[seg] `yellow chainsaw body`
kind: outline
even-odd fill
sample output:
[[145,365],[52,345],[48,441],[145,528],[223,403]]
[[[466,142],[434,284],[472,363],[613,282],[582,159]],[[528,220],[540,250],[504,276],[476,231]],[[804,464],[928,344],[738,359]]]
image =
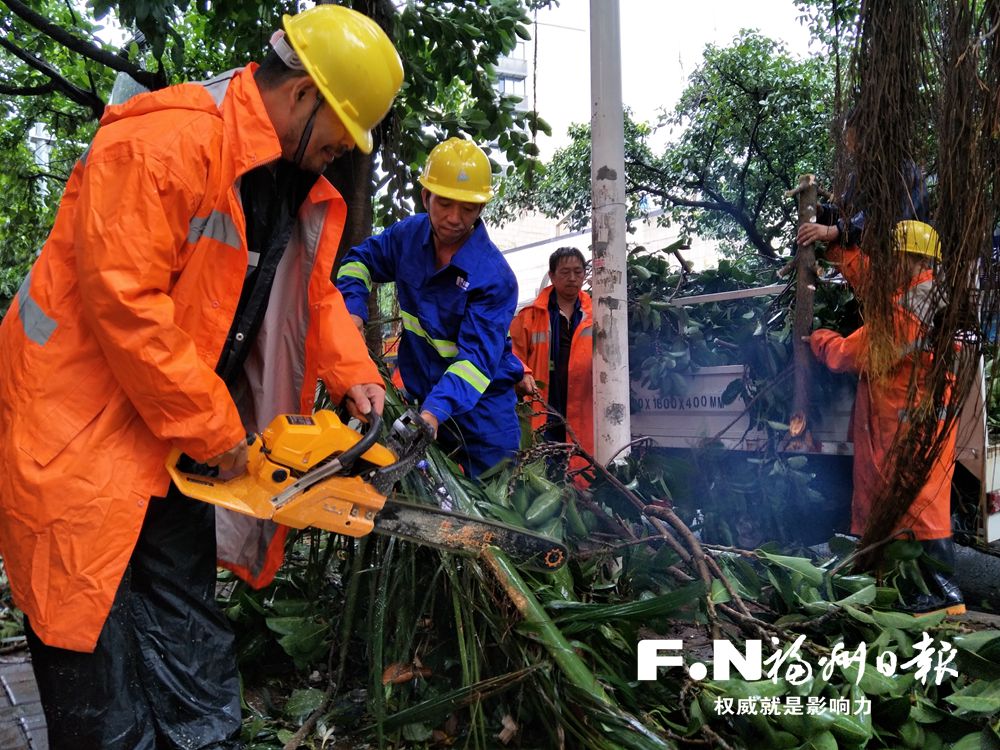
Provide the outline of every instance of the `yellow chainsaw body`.
[[[186,472],[178,468],[179,451],[173,451],[167,461],[167,468],[178,489],[186,495],[237,512],[296,528],[312,526],[358,538],[372,532],[375,515],[384,507],[385,497],[359,477],[332,475],[280,502],[275,499],[303,476],[355,445],[362,438],[359,433],[341,422],[333,411],[322,410],[309,415],[280,415],[249,445],[247,470],[242,475],[227,479]],[[395,454],[377,442],[362,455],[363,460],[377,467],[389,466],[397,460]]]

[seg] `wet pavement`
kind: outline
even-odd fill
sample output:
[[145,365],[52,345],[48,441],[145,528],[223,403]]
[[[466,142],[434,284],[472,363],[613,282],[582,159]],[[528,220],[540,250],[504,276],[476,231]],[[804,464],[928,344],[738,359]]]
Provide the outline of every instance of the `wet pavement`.
[[0,749],[5,750],[45,750],[49,748],[42,709],[27,649],[0,655]]
[[957,545],[955,569],[967,605],[981,610],[1000,612],[1000,555],[1000,551],[995,543],[989,546],[997,551],[997,555],[985,554],[977,550]]

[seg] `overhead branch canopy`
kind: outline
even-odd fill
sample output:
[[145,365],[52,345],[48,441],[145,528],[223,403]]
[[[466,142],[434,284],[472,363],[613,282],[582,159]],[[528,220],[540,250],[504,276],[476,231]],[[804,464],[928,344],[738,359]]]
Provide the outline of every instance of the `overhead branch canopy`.
[[155,89],[163,87],[166,82],[162,73],[151,73],[134,64],[124,57],[110,52],[86,40],[72,34],[18,0],[1,0],[17,16],[34,28],[70,50],[116,71],[126,73],[146,88]]
[[[65,175],[91,139],[119,74],[126,74],[150,90],[185,81],[199,81],[264,57],[272,30],[281,28],[283,15],[299,12],[303,4],[294,0],[252,4],[241,0],[157,0],[91,0],[86,4],[52,0],[0,0],[0,108],[7,116],[0,121],[0,146],[7,162],[0,192],[0,230],[14,220],[19,227],[39,227],[38,232],[21,231],[0,247],[0,312],[15,291],[42,241],[61,187],[58,179],[38,179],[39,175]],[[417,0],[400,5],[389,0],[352,0],[350,7],[376,20],[392,39],[405,65],[404,86],[377,131],[377,161],[388,176],[373,201],[375,177],[371,159],[366,166],[354,155],[337,163],[329,172],[352,209],[345,237],[358,241],[371,233],[373,221],[391,220],[413,208],[416,178],[430,149],[440,140],[454,135],[470,138],[493,150],[495,169],[531,171],[535,164],[534,132],[548,133],[548,125],[534,112],[519,107],[519,98],[503,92],[497,84],[499,60],[532,34],[529,10],[548,0],[499,0],[489,3],[456,3],[451,0]],[[106,28],[120,28],[134,35],[119,53],[100,42]]]
[[[670,138],[661,155],[655,153],[649,144],[655,130],[626,114],[626,176],[630,198],[629,217],[633,220],[658,208],[664,209],[659,220],[679,226],[680,232],[718,240],[728,252],[749,251],[771,260],[789,248],[795,229],[795,204],[783,196],[803,171],[830,173],[828,130],[833,89],[831,73],[820,57],[799,59],[789,54],[781,44],[753,32],[743,32],[727,47],[708,45],[703,63],[692,74],[676,108],[662,116],[656,127],[669,130]],[[569,130],[574,143],[557,152],[544,175],[530,183],[507,182],[502,200],[493,213],[497,218],[514,220],[524,208],[533,208],[553,217],[566,218],[578,229],[589,220],[589,128],[575,125]]]
[[[70,82],[49,64],[32,54],[22,49],[5,37],[0,37],[0,46],[9,53],[48,78],[53,89],[61,93],[75,103],[90,110],[95,119],[99,119],[105,107],[105,103],[95,92],[86,90]],[[27,87],[36,89],[36,94],[39,87]]]

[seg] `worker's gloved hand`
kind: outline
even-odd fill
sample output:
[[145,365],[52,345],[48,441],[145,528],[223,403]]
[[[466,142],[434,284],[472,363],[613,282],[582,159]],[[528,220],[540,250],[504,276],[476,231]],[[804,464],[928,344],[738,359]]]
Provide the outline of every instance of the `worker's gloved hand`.
[[366,383],[353,386],[346,391],[346,406],[351,416],[367,421],[365,417],[373,408],[376,414],[382,415],[385,399],[385,390],[382,384]]
[[439,425],[438,418],[428,411],[420,411],[420,416],[432,429],[436,439]]
[[245,438],[236,445],[224,452],[206,460],[205,464],[211,467],[215,467],[219,469],[220,473],[228,473],[239,474],[243,473],[246,468],[248,460],[248,445]]
[[538,388],[536,382],[531,374],[526,373],[520,382],[515,385],[515,392],[520,397],[539,394]]

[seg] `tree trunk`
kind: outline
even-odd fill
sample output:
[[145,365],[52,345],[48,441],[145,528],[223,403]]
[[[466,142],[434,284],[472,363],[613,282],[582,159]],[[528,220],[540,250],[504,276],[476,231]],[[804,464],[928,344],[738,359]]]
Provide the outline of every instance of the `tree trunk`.
[[[808,342],[804,340],[811,332],[817,279],[815,247],[813,243],[798,245],[795,258],[796,276],[795,312],[793,326],[794,383],[792,415],[789,421],[789,448],[803,450],[814,447],[808,420],[813,363],[813,359]],[[798,225],[815,222],[816,218],[817,188],[814,175],[807,174],[799,176],[799,185],[795,191],[798,199]]]
[[[373,228],[373,195],[375,154],[379,152],[382,142],[379,134],[393,115],[392,111],[375,132],[375,146],[372,153],[367,155],[356,149],[334,163],[325,175],[344,198],[347,205],[347,219],[333,272],[335,278],[343,257],[349,249],[371,236]],[[361,0],[353,4],[353,8],[376,21],[392,40],[393,36],[392,21],[396,13],[393,4],[387,0]],[[366,342],[371,352],[382,354],[382,330],[377,326],[367,328]],[[369,320],[380,318],[382,314],[378,308],[378,287],[376,284],[369,298]],[[335,4],[330,0],[317,0],[317,4]]]
[[[372,233],[373,211],[372,191],[374,168],[374,161],[372,153],[367,155],[355,148],[347,155],[335,161],[327,171],[326,176],[343,197],[347,205],[347,218],[333,273],[335,278],[343,257],[349,249],[367,239]],[[367,330],[366,338],[370,351],[381,353],[381,331],[376,327],[372,327]],[[369,297],[369,320],[381,317],[378,307],[377,286]]]

